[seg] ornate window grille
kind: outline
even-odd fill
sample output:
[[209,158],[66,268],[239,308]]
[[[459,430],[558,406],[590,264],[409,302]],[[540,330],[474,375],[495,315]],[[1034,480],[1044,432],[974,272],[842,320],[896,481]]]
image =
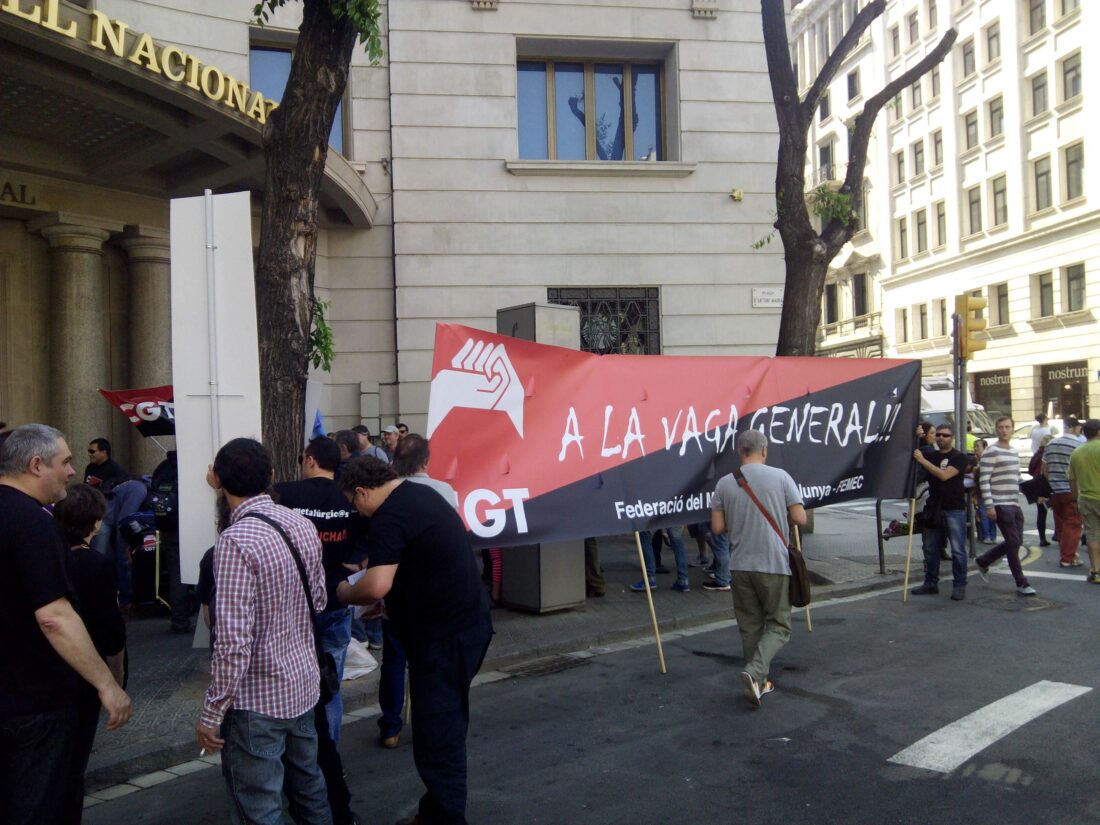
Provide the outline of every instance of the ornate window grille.
[[661,354],[659,317],[659,287],[550,287],[547,291],[548,303],[578,306],[580,311],[581,350],[599,354]]

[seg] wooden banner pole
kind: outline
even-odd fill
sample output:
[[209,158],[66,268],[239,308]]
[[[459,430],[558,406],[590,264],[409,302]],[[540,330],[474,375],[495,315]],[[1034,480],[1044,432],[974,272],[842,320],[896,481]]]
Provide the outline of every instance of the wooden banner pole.
[[909,589],[909,581],[914,529],[916,514],[915,510],[916,502],[916,498],[910,499],[908,545],[903,590],[903,603],[906,603]]
[[650,586],[650,578],[646,568],[640,537],[640,533],[636,531],[635,536],[642,576],[642,581],[645,585],[645,590],[652,621],[657,647],[661,671],[662,675],[667,673],[666,665]]
[[[813,632],[810,608],[810,604],[807,604],[804,609],[808,632]],[[800,539],[800,531],[798,525],[793,525],[795,542],[796,549],[801,553],[802,551]]]

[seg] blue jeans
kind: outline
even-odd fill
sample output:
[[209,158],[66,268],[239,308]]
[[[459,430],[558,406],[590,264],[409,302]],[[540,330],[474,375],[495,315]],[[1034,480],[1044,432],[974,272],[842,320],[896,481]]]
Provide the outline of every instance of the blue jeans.
[[380,618],[367,620],[365,623],[366,633],[368,644],[376,648],[383,643],[383,632]]
[[[341,610],[327,611],[318,615],[315,620],[316,630],[323,650],[333,655],[339,676],[343,678],[344,667],[346,659],[347,648],[351,638],[351,626],[352,612],[349,607]],[[339,740],[343,710],[342,692],[337,692],[325,706],[325,711],[330,735],[334,744],[338,744]]]
[[249,711],[230,709],[222,723],[222,735],[225,741],[222,757],[222,769],[230,800],[230,821],[235,825],[282,825],[282,793],[285,785],[292,818],[303,825],[333,825],[324,779],[318,765],[317,733],[314,724],[313,708],[296,718],[284,720]]
[[[667,528],[676,563],[677,573],[677,583],[688,584],[688,565],[686,549],[682,539],[682,529],[678,526]],[[652,580],[655,575],[655,561],[652,546],[652,531],[642,531],[640,535],[647,576]]]
[[405,696],[406,655],[388,617],[381,620],[383,635],[383,656],[380,670],[379,701],[381,716],[378,721],[381,738],[387,738],[398,735],[404,726],[402,716]]
[[941,511],[945,526],[925,528],[922,535],[925,565],[925,584],[938,585],[941,553],[945,545],[945,539],[951,543],[953,588],[965,588],[967,581],[966,509]]
[[0,717],[0,821],[6,825],[62,825],[73,822],[73,812],[82,810],[83,773],[76,770],[75,752],[78,722],[76,705],[60,710]]
[[988,517],[984,502],[979,495],[976,513],[978,516],[978,525],[977,530],[979,540],[995,540],[997,531],[995,522]]
[[716,535],[712,532],[710,534],[714,559],[715,575],[715,582],[722,586],[731,585],[731,573],[729,568],[730,556],[730,547],[727,533]]

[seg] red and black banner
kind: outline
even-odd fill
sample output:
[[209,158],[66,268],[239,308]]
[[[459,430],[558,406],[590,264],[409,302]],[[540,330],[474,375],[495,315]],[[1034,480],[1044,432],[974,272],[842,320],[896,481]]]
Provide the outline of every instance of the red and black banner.
[[574,537],[597,536],[709,520],[710,497],[719,478],[737,467],[736,434],[753,427],[768,436],[768,464],[786,469],[800,486],[807,508],[863,498],[906,497],[919,404],[920,363],[902,360],[707,356],[601,356],[528,342],[458,325],[438,324],[436,333],[427,434],[431,439],[430,474],[455,486],[475,546],[505,546]]
[[114,391],[99,389],[99,393],[119,409],[144,437],[175,434],[174,399],[173,385],[152,388],[121,390]]

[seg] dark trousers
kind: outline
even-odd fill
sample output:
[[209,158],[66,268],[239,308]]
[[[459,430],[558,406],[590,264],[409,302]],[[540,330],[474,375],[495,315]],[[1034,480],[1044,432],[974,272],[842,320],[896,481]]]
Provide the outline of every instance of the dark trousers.
[[337,747],[332,738],[326,714],[326,703],[319,701],[314,710],[314,721],[317,732],[317,763],[325,780],[327,795],[334,825],[349,825],[354,821],[350,806],[351,795],[344,776],[344,769]]
[[986,568],[1003,556],[1007,557],[1010,570],[1018,587],[1028,586],[1028,581],[1023,573],[1019,555],[1019,549],[1021,545],[1024,520],[1022,510],[1017,506],[996,506],[996,521],[1004,540],[978,557],[977,562],[981,567]]
[[76,772],[75,750],[78,721],[75,705],[60,710],[0,717],[0,822],[4,825],[71,825],[74,796],[78,805],[82,805],[82,782]]
[[598,539],[594,537],[584,538],[585,574],[587,595],[604,594],[606,583],[601,570]]
[[398,735],[403,727],[403,709],[405,698],[406,657],[402,646],[388,618],[382,618],[383,656],[380,669],[379,700],[381,715],[378,721],[381,738],[387,738]]
[[449,636],[424,640],[405,640],[409,665],[414,762],[427,791],[419,801],[418,820],[424,825],[466,825],[467,784],[466,738],[469,721],[469,691],[471,682],[482,664],[492,635],[489,617],[484,615],[476,626]]
[[169,586],[168,600],[170,607],[170,625],[173,630],[183,632],[190,630],[190,618],[187,599],[188,593],[187,587],[181,580],[179,533],[171,531],[163,531],[159,533],[160,543],[160,564],[168,572]]
[[1036,502],[1036,520],[1037,530],[1040,539],[1040,543],[1046,543],[1046,528],[1048,508],[1045,504]]
[[73,772],[75,787],[70,797],[68,820],[74,823],[80,823],[83,807],[83,779],[93,747],[99,720],[101,705],[97,693],[82,686],[76,706],[77,721],[73,755],[74,763]]

